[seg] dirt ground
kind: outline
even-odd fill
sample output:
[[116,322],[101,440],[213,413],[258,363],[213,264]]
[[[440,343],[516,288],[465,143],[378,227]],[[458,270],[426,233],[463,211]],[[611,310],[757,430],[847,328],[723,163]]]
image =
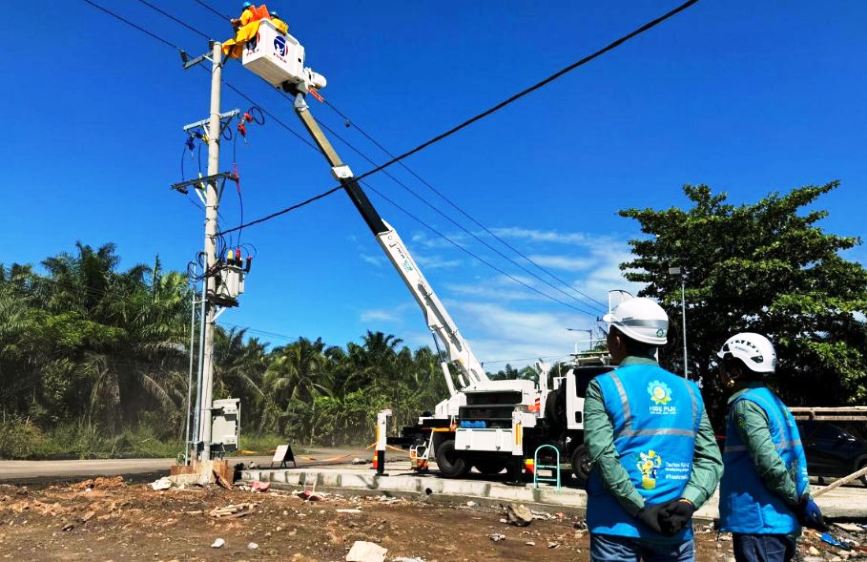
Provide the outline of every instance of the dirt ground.
[[[586,560],[589,538],[581,521],[569,515],[539,513],[529,526],[521,528],[504,523],[502,508],[479,506],[461,499],[448,504],[426,498],[359,497],[324,493],[319,501],[305,501],[290,491],[253,492],[248,490],[197,487],[156,492],[144,484],[127,484],[120,477],[95,479],[75,484],[32,488],[0,484],[0,560],[246,560],[343,561],[355,540],[372,541],[388,549],[387,560],[402,557],[429,562],[546,560],[551,562]],[[707,530],[697,533],[698,560],[725,560],[731,557],[731,542]],[[220,548],[210,547],[218,537],[226,543]],[[495,542],[496,534],[505,537]]]

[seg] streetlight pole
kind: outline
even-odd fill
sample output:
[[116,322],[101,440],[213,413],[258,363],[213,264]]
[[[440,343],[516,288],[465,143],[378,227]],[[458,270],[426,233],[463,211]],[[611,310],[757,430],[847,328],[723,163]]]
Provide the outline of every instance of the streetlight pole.
[[[566,327],[567,331],[576,332],[587,332],[589,336],[589,346],[588,351],[592,351],[593,349],[594,337],[593,339],[594,329],[583,329],[567,328]],[[576,347],[575,352],[578,353],[578,342],[576,341]]]
[[683,363],[684,377],[689,380],[688,362],[687,341],[686,316],[685,295],[685,271],[680,267],[671,267],[669,270],[669,274],[674,275],[679,275],[681,280],[682,298],[681,297],[683,341]]

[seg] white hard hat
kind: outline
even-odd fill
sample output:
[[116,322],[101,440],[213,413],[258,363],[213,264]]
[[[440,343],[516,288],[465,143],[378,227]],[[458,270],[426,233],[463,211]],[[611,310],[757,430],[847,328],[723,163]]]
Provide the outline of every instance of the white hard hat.
[[647,298],[634,298],[625,301],[616,306],[612,311],[604,316],[603,320],[633,340],[656,346],[661,346],[667,344],[667,337],[669,321],[665,310],[656,302]]
[[759,373],[772,373],[776,370],[777,357],[773,345],[767,337],[756,333],[745,332],[736,334],[728,339],[717,354],[719,358],[723,359],[730,356],[741,360],[751,371]]

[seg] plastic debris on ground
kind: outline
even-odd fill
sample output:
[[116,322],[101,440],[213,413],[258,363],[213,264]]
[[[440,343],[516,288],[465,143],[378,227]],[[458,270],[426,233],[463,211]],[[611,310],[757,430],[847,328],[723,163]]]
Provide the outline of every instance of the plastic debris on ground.
[[489,536],[492,542],[500,542],[506,540],[506,536],[502,534],[498,533],[494,533],[490,535]]
[[247,548],[250,550],[255,550],[259,548],[259,546],[258,544],[254,542],[250,542],[249,544],[248,542]]
[[821,540],[825,543],[841,548],[845,549],[849,549],[848,545],[842,542],[829,533],[826,532],[821,535]]
[[384,562],[387,549],[382,547],[375,543],[364,541],[355,541],[345,559],[348,562]]
[[217,549],[222,548],[225,544],[225,540],[222,538],[218,538],[210,545],[212,549],[213,548]]
[[154,491],[160,491],[167,490],[171,488],[173,484],[172,480],[167,476],[165,476],[151,483],[150,486]]

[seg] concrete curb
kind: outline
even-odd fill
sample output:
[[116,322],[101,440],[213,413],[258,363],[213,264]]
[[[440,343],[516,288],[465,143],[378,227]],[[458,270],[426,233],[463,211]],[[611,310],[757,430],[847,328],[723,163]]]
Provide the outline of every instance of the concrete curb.
[[[523,487],[509,486],[501,482],[478,480],[452,480],[429,475],[421,476],[410,473],[397,473],[393,471],[389,476],[380,477],[371,472],[360,472],[356,470],[296,469],[242,471],[242,480],[247,481],[257,480],[270,482],[277,487],[305,487],[328,491],[350,491],[359,495],[376,495],[386,493],[390,495],[416,497],[421,496],[471,499],[487,504],[502,502],[511,502],[529,504],[544,511],[554,510],[574,512],[583,517],[586,513],[587,493],[583,490],[572,488],[563,488],[560,492],[548,487],[535,489],[530,485]],[[696,513],[695,520],[708,524],[718,517],[715,503],[705,506]]]
[[[575,488],[564,488],[559,492],[550,487],[535,489],[530,485],[523,487],[508,486],[502,482],[470,478],[456,480],[440,478],[432,474],[420,475],[410,472],[403,466],[389,465],[390,476],[379,477],[369,469],[353,467],[329,468],[309,468],[265,470],[257,469],[242,471],[242,479],[246,481],[258,480],[270,482],[278,487],[313,487],[325,491],[349,491],[358,495],[372,495],[385,494],[413,497],[426,496],[432,499],[453,498],[471,499],[487,504],[510,502],[529,504],[542,511],[560,511],[567,510],[583,517],[586,513],[587,493],[583,490]],[[841,519],[867,519],[867,491],[855,489],[838,489],[820,497],[818,502],[826,517]],[[694,516],[699,522],[708,523],[718,518],[718,497],[716,493]]]

